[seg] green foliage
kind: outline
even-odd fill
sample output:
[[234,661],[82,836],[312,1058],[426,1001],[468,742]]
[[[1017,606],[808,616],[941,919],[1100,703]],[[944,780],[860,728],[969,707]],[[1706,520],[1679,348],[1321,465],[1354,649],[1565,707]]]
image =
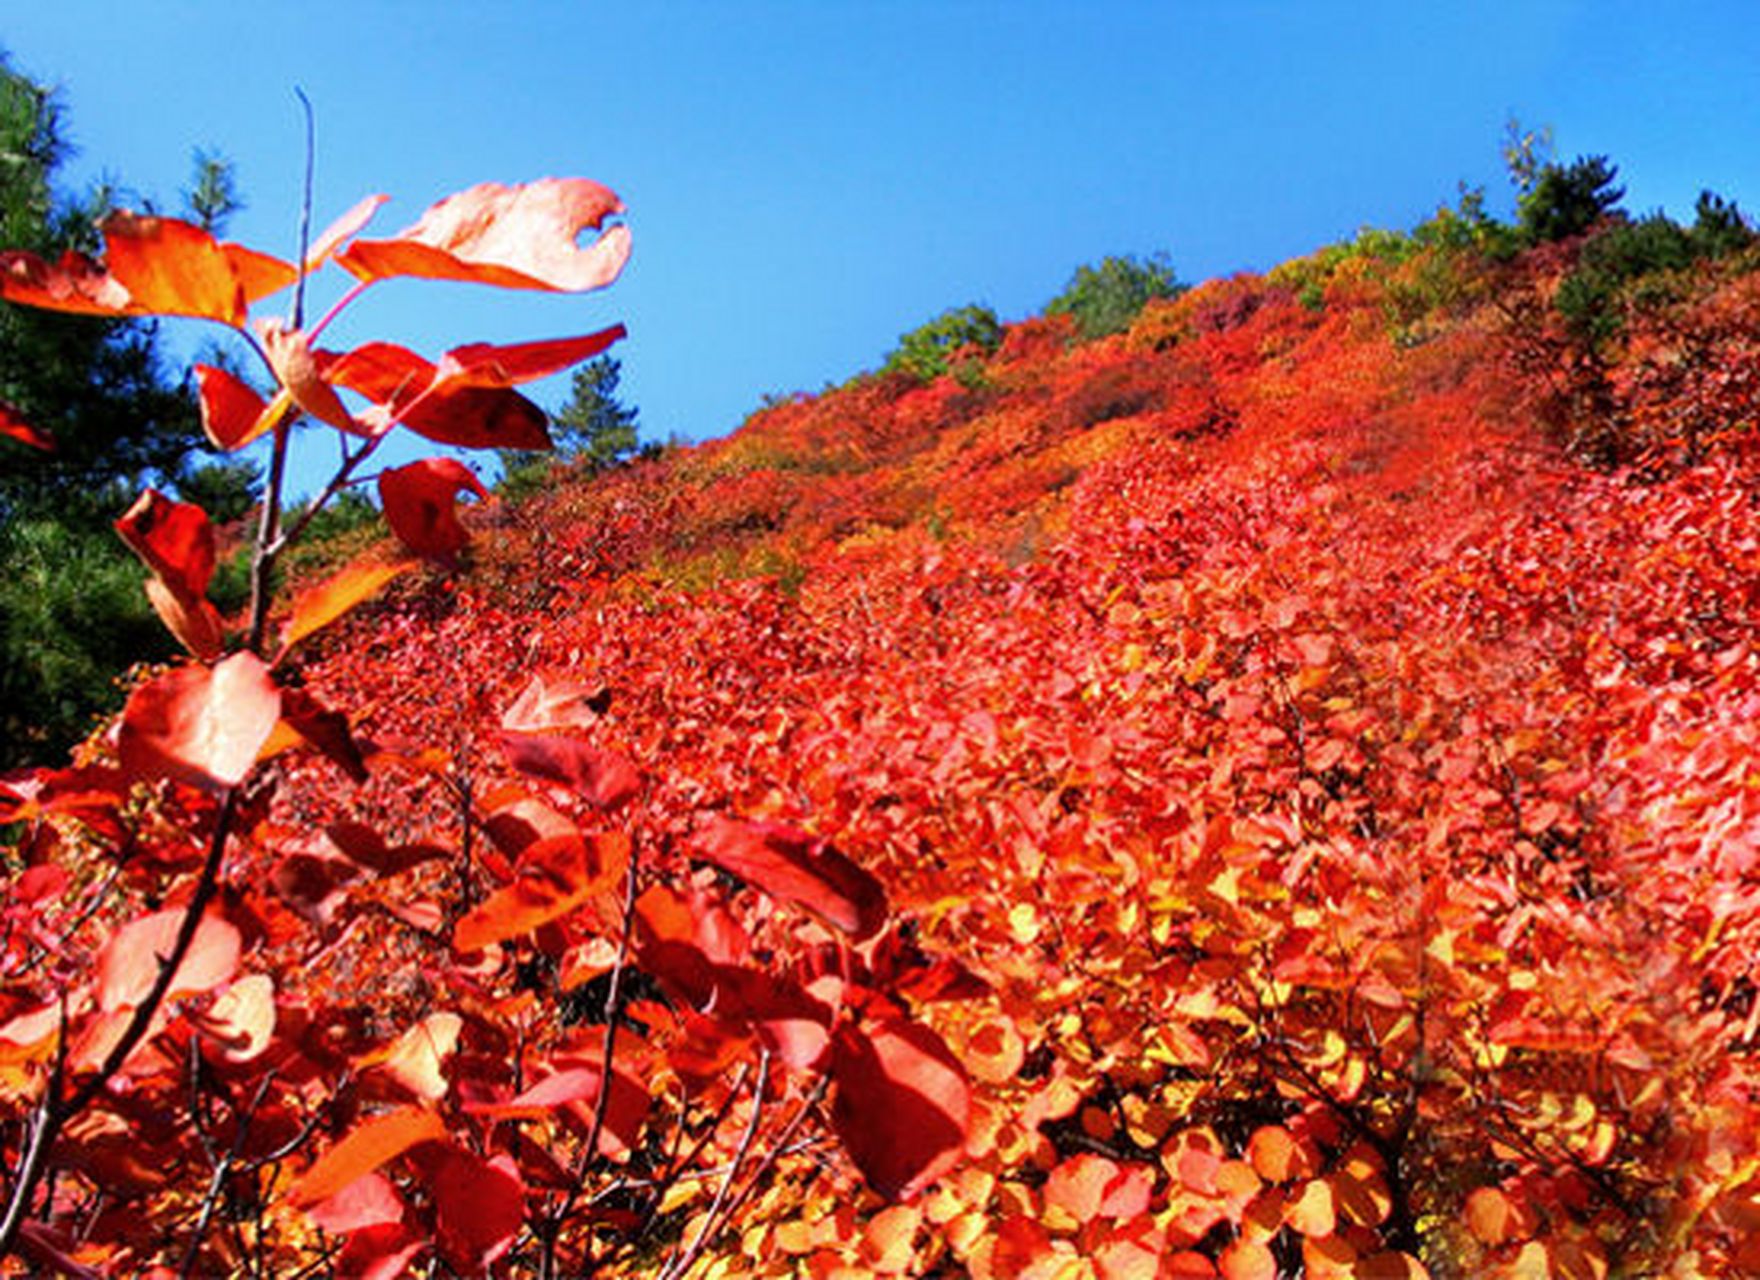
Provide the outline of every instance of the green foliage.
[[0,522],[0,668],[0,770],[59,757],[93,727],[94,717],[121,706],[117,677],[135,660],[158,661],[171,657],[177,645],[155,615],[143,591],[139,563],[108,528],[64,524],[46,516]]
[[[290,577],[302,577],[339,568],[371,545],[390,534],[381,512],[364,491],[358,488],[346,488],[334,496],[308,525],[298,542],[289,548],[279,567]],[[288,524],[301,513],[299,507],[284,508],[283,525]]]
[[1145,261],[1132,256],[1107,256],[1097,265],[1080,265],[1063,291],[1044,308],[1047,315],[1071,315],[1082,338],[1092,339],[1124,331],[1151,299],[1174,297],[1185,288],[1176,279],[1172,264],[1162,252]]
[[1526,241],[1531,244],[1549,243],[1584,233],[1617,208],[1625,190],[1613,184],[1618,170],[1605,156],[1583,156],[1566,166],[1550,163],[1543,165],[1531,184],[1518,198],[1518,224]]
[[218,151],[198,147],[192,154],[192,185],[183,192],[188,219],[210,232],[219,234],[232,215],[245,207],[237,187],[235,166]]
[[256,503],[260,488],[261,468],[243,457],[215,461],[188,469],[177,481],[178,494],[183,500],[201,506],[215,524],[227,524],[243,518]]
[[1668,276],[1683,270],[1705,255],[1707,242],[1659,212],[1635,221],[1615,224],[1589,240],[1583,247],[1576,269],[1562,281],[1553,301],[1572,335],[1592,351],[1624,330],[1628,306],[1641,308],[1667,301],[1672,295]]
[[621,375],[621,362],[614,357],[600,356],[579,367],[573,375],[570,399],[550,417],[550,429],[557,453],[529,451],[501,451],[503,475],[497,487],[502,496],[512,501],[521,501],[547,486],[558,457],[598,473],[623,461],[638,451],[638,408],[624,404],[617,396]]
[[885,359],[881,372],[905,372],[925,383],[949,372],[962,356],[975,352],[984,357],[993,353],[1001,343],[1003,332],[1002,325],[991,308],[977,303],[946,311],[915,329],[900,336],[899,344]]
[[1702,190],[1695,205],[1696,218],[1691,234],[1700,252],[1706,256],[1719,258],[1743,251],[1755,243],[1757,235],[1733,201],[1728,201],[1709,190]]

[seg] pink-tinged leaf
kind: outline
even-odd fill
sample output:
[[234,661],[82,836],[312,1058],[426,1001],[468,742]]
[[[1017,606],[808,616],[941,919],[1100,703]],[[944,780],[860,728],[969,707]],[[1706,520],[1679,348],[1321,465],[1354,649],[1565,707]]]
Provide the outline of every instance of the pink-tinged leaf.
[[345,241],[351,239],[363,229],[389,197],[381,193],[364,197],[327,227],[310,245],[306,260],[307,274],[314,273],[332,256]]
[[56,442],[49,433],[28,423],[13,406],[0,400],[0,436],[6,436],[43,451],[55,452]]
[[[597,1062],[558,1062],[559,1068],[508,1102],[466,1101],[464,1111],[496,1119],[540,1118],[561,1108],[569,1108],[588,1123],[597,1106],[603,1072]],[[606,1123],[599,1142],[600,1154],[616,1157],[636,1147],[651,1101],[647,1088],[615,1068],[611,1074],[610,1097],[607,1103]]]
[[749,1028],[784,1065],[798,1071],[816,1071],[822,1067],[830,1047],[834,1009],[791,980],[760,970],[719,965],[714,971],[713,1011],[722,1019]]
[[109,275],[128,295],[131,312],[176,315],[213,319],[239,328],[244,323],[249,303],[292,283],[298,274],[291,264],[233,245],[223,245],[201,227],[180,220],[116,210],[102,222]]
[[503,388],[550,376],[601,352],[628,334],[626,328],[620,324],[589,335],[500,346],[479,343],[458,347],[446,352],[436,370],[436,384],[443,388],[468,387]]
[[525,1190],[512,1157],[501,1155],[486,1161],[452,1144],[427,1148],[413,1157],[434,1205],[441,1254],[458,1275],[478,1275],[510,1248],[524,1223]]
[[[171,908],[125,924],[112,935],[100,956],[97,989],[98,1006],[106,1012],[135,1007],[148,995],[159,974],[162,960],[169,958],[186,913],[180,908]],[[207,915],[198,924],[191,944],[173,978],[166,997],[168,1001],[207,991],[229,980],[236,969],[242,942],[237,928],[219,916]]]
[[375,1170],[421,1142],[446,1140],[446,1127],[438,1114],[423,1107],[409,1106],[362,1121],[347,1136],[323,1153],[289,1191],[289,1199],[296,1207],[306,1208],[328,1199],[355,1180]]
[[411,1274],[411,1263],[430,1247],[429,1243],[400,1223],[382,1223],[349,1232],[345,1245],[335,1260],[335,1280],[402,1280]]
[[452,458],[430,458],[381,473],[378,485],[385,517],[394,534],[414,553],[453,568],[468,538],[456,514],[457,493],[468,489],[485,499],[489,494],[471,470]]
[[340,355],[320,351],[313,354],[318,372],[326,380],[364,395],[376,405],[357,420],[376,435],[400,424],[432,441],[464,447],[545,450],[551,447],[544,410],[506,386],[483,386],[443,381],[440,368],[408,349],[389,343],[374,341]]
[[501,727],[513,733],[543,733],[561,729],[568,730],[591,729],[609,706],[610,693],[602,682],[580,681],[564,675],[540,672],[532,676],[503,714]]
[[624,210],[621,202],[607,188],[585,179],[546,179],[515,187],[492,183],[480,184],[429,207],[417,223],[390,240],[356,241],[336,257],[339,263],[363,281],[405,276],[478,282],[506,287],[575,292],[603,287],[616,278],[629,254],[629,230],[612,225],[585,249],[576,242],[585,228],[600,229],[607,218]]
[[97,263],[85,255],[69,250],[54,264],[29,251],[0,251],[0,296],[13,303],[69,313],[112,316],[141,313],[141,309],[132,305],[128,292]]
[[123,770],[134,778],[166,777],[208,788],[237,786],[247,775],[281,715],[281,694],[261,660],[247,652],[238,652],[212,667],[192,666],[176,669],[134,690],[124,711],[118,745]]
[[226,370],[197,363],[193,368],[197,384],[204,432],[217,447],[230,451],[241,447],[257,437],[264,429],[266,402],[247,384]]
[[402,1222],[406,1211],[405,1205],[390,1181],[381,1174],[374,1172],[358,1177],[331,1196],[311,1206],[307,1211],[314,1224],[332,1233],[347,1233],[374,1226]]
[[884,925],[888,910],[885,891],[877,879],[821,839],[779,823],[738,821],[716,815],[699,832],[693,844],[694,855],[736,875],[774,898],[802,907],[820,919],[859,940],[872,936]]
[[619,753],[600,748],[575,735],[502,733],[499,738],[510,765],[524,774],[567,787],[601,809],[612,810],[634,798],[640,792],[640,776],[630,762]]
[[957,1162],[965,1143],[970,1110],[970,1092],[966,1074],[940,1037],[924,1025],[896,1018],[865,1032],[849,1024],[839,1027],[834,1043],[832,1074],[837,1086],[832,1119],[840,1140],[871,1187],[887,1199],[909,1200]]
[[374,596],[388,583],[414,567],[412,562],[403,561],[393,564],[353,564],[320,583],[304,590],[296,597],[291,615],[283,632],[281,650],[283,655],[296,644]]
[[113,526],[122,539],[171,590],[193,601],[205,595],[215,569],[217,558],[214,531],[206,513],[197,505],[175,501],[149,487]]
[[306,334],[302,331],[289,329],[277,318],[269,317],[255,322],[254,327],[278,381],[304,413],[338,429],[356,434],[367,434],[366,429],[353,418],[341,401],[334,387],[321,376]]
[[457,922],[453,945],[459,953],[468,953],[522,934],[567,915],[618,882],[627,864],[629,841],[624,833],[607,833],[586,837],[575,834],[537,841],[522,853],[513,882],[497,891]]
[[276,1006],[273,980],[267,974],[250,974],[232,983],[210,1006],[192,1019],[203,1035],[215,1043],[215,1050],[224,1061],[235,1063],[248,1062],[261,1055],[271,1042],[276,1024]]
[[456,1049],[464,1021],[457,1013],[441,1011],[429,1015],[420,1022],[407,1029],[387,1047],[360,1060],[359,1069],[378,1069],[414,1096],[428,1102],[438,1102],[450,1088],[442,1069]]

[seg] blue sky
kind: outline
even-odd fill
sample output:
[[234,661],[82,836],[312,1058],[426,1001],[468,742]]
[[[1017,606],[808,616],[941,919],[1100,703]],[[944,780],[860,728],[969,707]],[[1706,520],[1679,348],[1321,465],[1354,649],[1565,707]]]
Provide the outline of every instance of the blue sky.
[[[317,224],[372,190],[393,196],[374,229],[400,229],[435,199],[480,181],[588,175],[624,196],[636,249],[622,281],[605,293],[567,298],[398,281],[378,288],[326,337],[335,345],[386,337],[433,356],[457,343],[562,336],[625,321],[623,392],[650,438],[721,436],[767,393],[814,389],[876,365],[900,333],[951,305],[984,301],[1008,319],[1036,312],[1085,260],[1166,250],[1185,281],[1269,266],[1370,225],[1407,227],[1471,182],[1503,213],[1512,200],[1497,152],[1507,118],[1554,127],[1559,155],[1608,154],[1620,167],[1629,209],[1687,216],[1702,185],[1760,210],[1760,26],[1751,3],[1100,3],[749,0],[739,3],[526,3],[3,0],[0,39],[18,69],[62,88],[77,154],[66,175],[77,186],[103,174],[173,204],[199,145],[232,157],[249,207],[229,227],[231,239],[292,256],[304,137],[293,86],[309,94],[318,112]],[[555,381],[532,392],[553,407],[567,390]]]

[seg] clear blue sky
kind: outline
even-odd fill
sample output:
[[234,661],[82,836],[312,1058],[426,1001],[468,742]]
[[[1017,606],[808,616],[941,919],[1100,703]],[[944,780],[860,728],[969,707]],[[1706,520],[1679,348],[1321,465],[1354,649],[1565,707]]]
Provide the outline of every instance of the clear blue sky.
[[[606,293],[569,298],[400,282],[376,288],[331,343],[391,338],[433,356],[458,342],[559,336],[626,321],[623,389],[650,438],[721,436],[770,392],[813,389],[875,365],[901,332],[949,306],[981,300],[1009,319],[1037,311],[1085,260],[1165,249],[1186,281],[1271,265],[1369,225],[1409,227],[1466,182],[1483,185],[1496,212],[1511,204],[1498,153],[1505,119],[1553,125],[1560,157],[1603,152],[1619,163],[1630,209],[1688,215],[1701,185],[1760,209],[1760,12],[1750,0],[1678,4],[1527,0],[1505,3],[978,3],[955,0],[745,0],[741,3],[299,0],[0,0],[0,41],[19,70],[62,87],[78,154],[67,175],[78,186],[103,173],[174,206],[198,144],[232,157],[248,204],[230,237],[291,257],[304,141],[293,86],[303,86],[318,110],[317,224],[372,190],[394,196],[374,227],[389,234],[437,198],[477,182],[581,174],[608,183],[625,198],[636,251],[622,280]],[[566,390],[556,381],[533,390],[552,407]]]

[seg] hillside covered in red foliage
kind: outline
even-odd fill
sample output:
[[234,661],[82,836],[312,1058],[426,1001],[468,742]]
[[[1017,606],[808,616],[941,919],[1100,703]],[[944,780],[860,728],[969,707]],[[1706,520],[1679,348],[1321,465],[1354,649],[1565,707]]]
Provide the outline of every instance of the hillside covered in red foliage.
[[[295,683],[346,717],[338,747],[282,754],[263,772],[201,977],[103,1105],[65,1135],[67,1173],[26,1240],[38,1267],[130,1268],[193,1259],[242,1274],[393,1275],[412,1263],[448,1275],[1157,1277],[1730,1275],[1760,1270],[1760,647],[1759,272],[1752,248],[1613,281],[1579,304],[1602,230],[1513,254],[1386,236],[1150,302],[1123,332],[1083,340],[1069,317],[1039,316],[950,355],[943,375],[876,374],[765,407],[727,438],[478,508],[462,568],[411,571],[304,646]],[[84,778],[107,767],[97,742],[82,765],[15,786],[14,817],[36,817],[6,906],[0,1020],[0,1145],[14,1162],[35,1082],[103,1056],[104,1015],[130,1004],[109,875],[148,900],[202,855],[200,800],[172,785],[125,803]],[[45,982],[96,967],[96,1007],[66,1057]]]

